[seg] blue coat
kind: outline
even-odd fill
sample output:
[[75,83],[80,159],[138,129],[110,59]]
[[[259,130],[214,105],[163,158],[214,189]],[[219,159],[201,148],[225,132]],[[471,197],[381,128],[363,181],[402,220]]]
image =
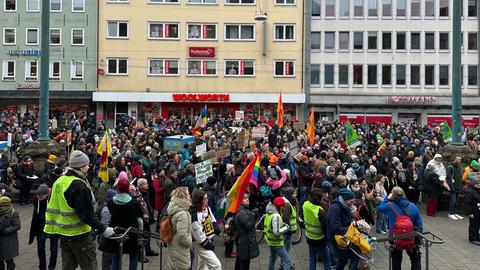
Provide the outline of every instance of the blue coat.
[[[408,205],[412,203],[406,199],[402,198],[398,204],[394,201],[387,198],[386,196],[379,206],[379,211],[387,215],[388,219],[388,227],[389,229],[393,228],[396,220],[396,215],[389,206],[387,202],[391,202],[399,214],[406,214],[406,210]],[[410,209],[409,216],[413,224],[416,231],[423,232],[423,223],[418,209],[414,203]]]
[[334,235],[344,235],[347,231],[352,221],[356,220],[349,209],[348,209],[339,202],[337,197],[332,203],[329,209],[327,216],[327,225],[328,239],[332,244],[334,248],[334,252],[337,258],[347,258],[351,257],[353,253],[348,249],[340,249],[337,244],[334,238]]

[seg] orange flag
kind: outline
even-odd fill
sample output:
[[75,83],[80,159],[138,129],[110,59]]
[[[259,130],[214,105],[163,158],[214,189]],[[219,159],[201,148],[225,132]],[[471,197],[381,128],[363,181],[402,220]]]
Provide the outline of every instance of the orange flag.
[[309,141],[312,146],[314,143],[315,137],[315,133],[314,128],[315,130],[314,115],[313,107],[310,114],[309,120],[307,124],[307,133],[309,140]]
[[277,106],[277,123],[279,128],[283,128],[284,122],[284,113],[283,106],[282,95],[280,94]]

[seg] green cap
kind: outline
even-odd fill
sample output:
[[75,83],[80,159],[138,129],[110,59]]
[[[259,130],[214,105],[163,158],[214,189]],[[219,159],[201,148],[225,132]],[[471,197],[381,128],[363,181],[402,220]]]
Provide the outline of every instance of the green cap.
[[478,166],[478,162],[476,160],[472,160],[470,164],[470,167],[477,167]]

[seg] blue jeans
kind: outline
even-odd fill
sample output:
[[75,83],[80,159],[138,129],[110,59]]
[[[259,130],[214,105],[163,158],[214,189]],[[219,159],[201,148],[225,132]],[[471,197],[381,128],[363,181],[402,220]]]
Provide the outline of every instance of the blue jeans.
[[287,252],[288,253],[289,253],[291,248],[292,242],[292,236],[290,235],[285,234],[284,237],[285,248]]
[[[133,252],[135,253],[129,254],[129,270],[135,270],[137,269],[138,261],[138,252]],[[119,266],[119,258],[118,254],[117,254],[113,256],[112,261],[111,270],[121,270]],[[120,260],[122,259],[121,257]]]
[[306,200],[307,200],[309,192],[309,188],[306,186],[301,186],[300,189],[300,195],[299,204],[297,204],[301,207]]
[[318,259],[322,259],[320,260],[322,261],[324,266],[324,270],[330,270],[331,268],[331,264],[329,251],[327,247],[321,248],[308,244],[309,252],[309,270],[316,270],[316,266]]
[[270,251],[269,266],[268,270],[275,270],[275,263],[277,255],[280,257],[281,262],[281,266],[283,270],[290,270],[291,266],[291,261],[285,247],[281,246],[270,246]]
[[385,214],[378,211],[377,210],[376,225],[376,232],[378,233],[381,231],[385,231],[388,229],[386,228],[387,222],[387,217]]
[[451,190],[449,194],[450,199],[449,204],[449,211],[448,209],[449,214],[456,214],[456,208],[458,197],[458,193],[452,191]]
[[358,257],[352,252],[349,253],[351,254],[347,257],[338,258],[338,261],[336,266],[336,270],[344,270],[345,266],[347,266],[347,265],[350,260],[350,264],[348,270],[356,270],[358,269],[359,257]]

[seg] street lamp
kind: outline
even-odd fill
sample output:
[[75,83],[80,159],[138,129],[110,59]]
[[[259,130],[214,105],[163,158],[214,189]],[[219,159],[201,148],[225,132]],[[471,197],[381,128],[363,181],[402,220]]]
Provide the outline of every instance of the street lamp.
[[254,18],[255,21],[258,21],[263,23],[262,44],[262,55],[265,56],[266,56],[267,39],[267,25],[266,20],[267,22],[268,17],[267,13],[262,9],[261,0],[259,0],[258,3],[259,7],[259,11],[256,14]]

